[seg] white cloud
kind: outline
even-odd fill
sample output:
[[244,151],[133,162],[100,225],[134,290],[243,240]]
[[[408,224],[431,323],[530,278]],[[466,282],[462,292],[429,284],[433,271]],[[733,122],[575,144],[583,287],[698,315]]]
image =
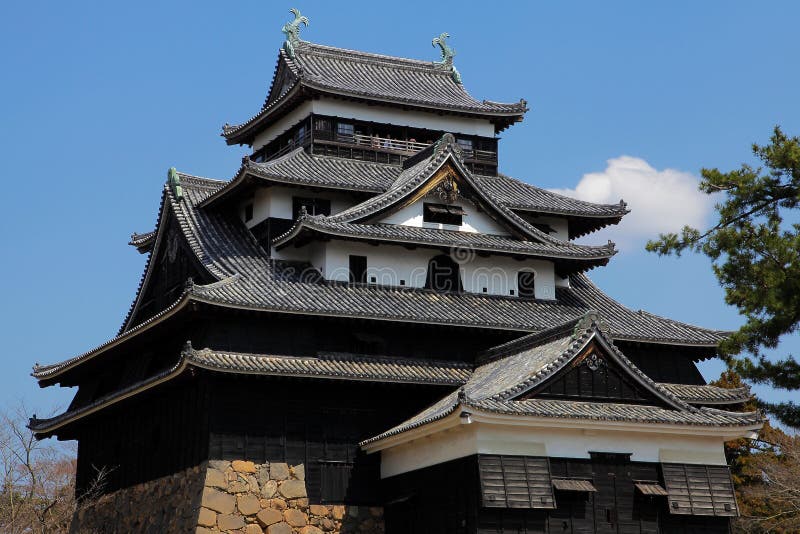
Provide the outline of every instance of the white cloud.
[[620,248],[641,247],[646,240],[655,238],[661,233],[676,231],[686,225],[703,228],[713,207],[713,200],[696,189],[699,179],[693,174],[673,169],[656,170],[643,159],[629,156],[622,156],[608,160],[605,171],[585,174],[574,189],[553,189],[558,193],[590,202],[612,204],[624,199],[631,212],[623,218],[620,224],[603,230],[601,234],[591,234],[585,241],[597,242],[598,238],[614,240]]

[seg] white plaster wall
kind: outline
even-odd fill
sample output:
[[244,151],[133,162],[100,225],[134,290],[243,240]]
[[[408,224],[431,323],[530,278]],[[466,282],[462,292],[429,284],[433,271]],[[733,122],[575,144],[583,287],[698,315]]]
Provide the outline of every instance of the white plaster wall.
[[357,103],[323,97],[312,102],[314,113],[402,126],[406,126],[488,137],[493,137],[495,133],[493,124],[488,120],[442,115],[435,112],[428,112],[405,110],[382,106],[368,106]]
[[[314,198],[323,198],[331,200],[331,214],[336,214],[352,206],[356,203],[345,194],[332,192],[318,193],[306,189],[278,186],[273,186],[256,189],[252,200],[254,205],[253,220],[246,222],[247,227],[251,228],[269,217],[292,219],[293,197]],[[250,200],[240,203],[240,214],[243,218],[244,207]]]
[[590,458],[589,452],[630,453],[632,461],[651,462],[671,462],[712,465],[726,465],[723,445],[725,438],[720,436],[688,435],[628,431],[591,431],[573,428],[542,427],[538,428],[492,425],[475,422],[468,425],[458,425],[449,430],[381,451],[381,476],[384,478],[474,454],[494,454],[527,455],[573,458]]
[[252,145],[254,151],[259,149],[285,132],[306,117],[312,112],[313,101],[306,101],[290,112],[286,115],[279,119],[255,136]]
[[[392,245],[378,245],[335,240],[317,245],[323,250],[315,252],[317,259],[311,260],[310,251],[306,253],[306,258],[318,267],[327,280],[349,281],[349,254],[367,256],[367,281],[371,283],[373,277],[378,285],[399,286],[402,279],[405,287],[423,288],[425,284],[429,260],[440,253],[435,250],[419,248],[414,250]],[[511,289],[517,296],[517,273],[521,270],[532,270],[536,272],[536,298],[555,299],[553,262],[542,260],[527,260],[519,261],[501,256],[477,257],[469,251],[459,250],[453,252],[454,258],[461,263],[461,276],[465,291],[472,293],[509,296]],[[296,259],[308,246],[298,250],[288,247],[276,253],[276,257]]]
[[452,204],[461,207],[467,214],[462,217],[462,226],[449,225],[423,222],[423,206],[425,202],[441,204],[439,197],[427,194],[425,198],[401,209],[380,221],[381,223],[449,230],[455,230],[467,232],[510,236],[509,231],[486,214],[478,211],[475,205],[468,201],[459,200]]
[[539,216],[532,220],[537,223],[546,224],[553,228],[556,232],[550,234],[564,241],[569,241],[568,224],[567,219],[559,217],[549,216]]

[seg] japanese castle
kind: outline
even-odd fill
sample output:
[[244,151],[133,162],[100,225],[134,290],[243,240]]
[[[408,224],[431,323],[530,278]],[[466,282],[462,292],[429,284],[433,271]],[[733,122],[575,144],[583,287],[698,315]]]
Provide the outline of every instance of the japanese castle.
[[616,251],[613,243],[586,245],[573,241],[622,220],[627,204],[592,204],[549,192],[499,172],[498,133],[523,120],[528,104],[476,100],[466,90],[445,33],[435,38],[432,59],[406,59],[315,44],[299,38],[307,19],[293,9],[265,102],[255,115],[238,125],[222,127],[224,141],[252,149],[227,181],[168,170],[154,229],[133,235],[130,244],[148,258],[136,297],[117,336],[83,354],[32,371],[39,385],[78,388],[65,413],[29,422],[37,437],[78,441],[77,493],[90,496],[75,513],[72,532],[221,532],[284,534],[357,533],[727,533],[738,511],[723,447],[724,441],[753,436],[763,423],[760,413],[741,411],[749,391],[707,386],[695,364],[713,356],[724,333],[625,308],[592,283],[585,273],[608,263]]

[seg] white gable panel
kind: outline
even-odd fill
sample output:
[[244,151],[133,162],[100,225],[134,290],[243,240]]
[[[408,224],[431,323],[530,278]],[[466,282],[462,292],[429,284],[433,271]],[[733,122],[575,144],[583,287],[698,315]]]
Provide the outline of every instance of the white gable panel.
[[398,211],[379,221],[380,223],[448,230],[455,230],[467,232],[509,236],[510,232],[486,214],[478,211],[475,205],[467,201],[459,200],[452,204],[460,207],[467,213],[463,217],[461,226],[427,223],[423,221],[423,204],[427,202],[432,203],[441,203],[437,196],[429,195],[424,198]]

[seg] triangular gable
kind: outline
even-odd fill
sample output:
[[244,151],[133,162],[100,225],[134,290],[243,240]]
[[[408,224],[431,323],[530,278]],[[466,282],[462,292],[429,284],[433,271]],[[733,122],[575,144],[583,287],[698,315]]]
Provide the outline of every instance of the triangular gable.
[[407,168],[387,191],[349,209],[329,218],[332,222],[375,222],[420,200],[430,193],[445,196],[452,193],[455,186],[458,194],[467,195],[490,217],[516,235],[523,236],[542,243],[564,244],[565,243],[537,229],[515,214],[509,209],[496,202],[480,182],[474,178],[463,162],[460,150],[453,135],[448,133],[443,136],[432,148],[430,157],[419,161]]
[[263,107],[266,108],[291,88],[299,78],[297,74],[289,65],[285,54],[282,50],[279,54],[271,86]]
[[543,345],[525,346],[525,342],[508,344],[511,354],[497,358],[490,365],[504,369],[505,373],[514,374],[514,370],[507,368],[532,358],[542,358],[537,373],[525,377],[513,385],[508,385],[490,397],[500,400],[556,399],[645,404],[691,411],[695,409],[652,380],[640,370],[615,346],[609,336],[604,322],[593,312],[589,312],[576,322],[572,333],[563,337],[551,336]]
[[[172,302],[157,303],[153,309],[145,309],[148,301],[156,297],[160,299],[173,296],[172,291],[167,295],[163,294],[173,286],[173,281],[181,278],[180,284],[185,284],[190,276],[199,284],[217,280],[200,261],[190,247],[176,215],[176,209],[181,201],[176,196],[175,192],[169,185],[165,185],[162,197],[153,243],[136,296],[118,334],[122,333],[157,313]],[[163,268],[165,264],[176,264],[175,272],[169,273]],[[175,292],[173,301],[177,299],[182,291]]]
[[663,406],[665,401],[654,394],[652,390],[633,377],[628,369],[614,358],[600,344],[593,340],[559,372],[531,391],[517,397],[513,400],[526,400],[534,398],[581,400],[600,402],[640,403]]
[[589,313],[579,320],[572,335],[576,341],[580,340],[579,346],[573,346],[572,354],[534,384],[516,394],[507,400],[550,399],[583,400],[594,402],[607,402],[643,404],[693,411],[694,408],[660,386],[646,375],[618,349],[608,335],[607,329],[596,314]]

